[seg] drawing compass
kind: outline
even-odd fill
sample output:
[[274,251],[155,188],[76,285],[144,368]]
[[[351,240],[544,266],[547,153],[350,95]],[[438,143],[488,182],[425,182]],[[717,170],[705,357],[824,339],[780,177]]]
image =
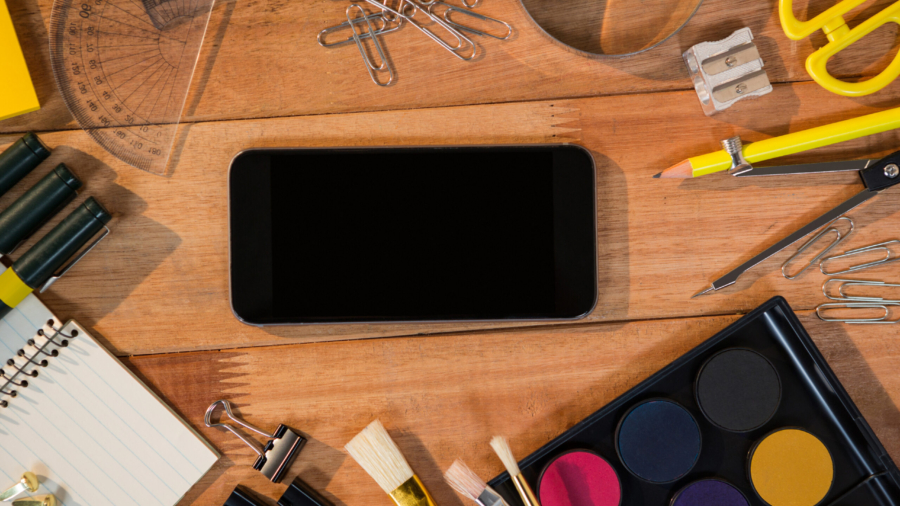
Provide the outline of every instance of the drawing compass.
[[858,171],[865,188],[859,193],[827,212],[725,275],[714,281],[710,287],[696,294],[691,298],[720,290],[734,284],[743,273],[815,231],[832,223],[848,212],[875,197],[881,192],[900,183],[900,150],[880,160],[859,160],[767,167],[753,167],[734,155],[732,176],[747,177],[794,175],[848,171]]
[[79,124],[95,141],[120,160],[151,173],[165,175],[178,126],[209,19],[214,0],[55,0],[50,21],[51,65],[64,102]]

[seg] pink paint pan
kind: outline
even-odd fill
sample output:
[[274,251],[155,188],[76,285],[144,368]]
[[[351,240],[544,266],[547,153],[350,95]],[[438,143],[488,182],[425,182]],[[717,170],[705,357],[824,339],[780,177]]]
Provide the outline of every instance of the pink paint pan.
[[547,464],[540,476],[537,493],[542,506],[620,506],[622,501],[622,491],[621,482],[617,473],[610,463],[598,454],[585,450],[572,450],[558,456]]

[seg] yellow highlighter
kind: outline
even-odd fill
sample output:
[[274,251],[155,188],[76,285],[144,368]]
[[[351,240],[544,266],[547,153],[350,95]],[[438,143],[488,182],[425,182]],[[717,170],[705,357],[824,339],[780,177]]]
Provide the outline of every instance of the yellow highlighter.
[[0,0],[0,72],[3,76],[0,80],[0,120],[37,110],[40,106],[12,22],[5,0]]
[[[750,164],[797,153],[866,136],[895,129],[900,127],[900,107],[867,115],[755,142],[742,148],[743,158]],[[734,165],[732,157],[725,149],[718,151],[690,158],[667,169],[653,177],[660,178],[691,178],[731,169]]]
[[786,35],[793,40],[802,40],[821,28],[829,42],[809,56],[806,62],[806,68],[811,77],[824,88],[834,93],[846,96],[863,96],[878,91],[889,84],[900,75],[900,53],[896,56],[886,69],[873,78],[853,83],[840,80],[830,75],[826,68],[828,60],[844,49],[888,22],[900,24],[900,1],[896,2],[852,29],[847,26],[843,18],[845,14],[867,0],[843,0],[812,19],[807,21],[799,21],[793,14],[792,0],[779,0],[779,16]]

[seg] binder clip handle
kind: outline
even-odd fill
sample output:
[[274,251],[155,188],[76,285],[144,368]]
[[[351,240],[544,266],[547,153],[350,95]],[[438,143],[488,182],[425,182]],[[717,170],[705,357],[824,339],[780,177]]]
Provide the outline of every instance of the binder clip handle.
[[233,426],[221,422],[217,423],[212,423],[212,416],[217,407],[221,405],[224,409],[226,416],[233,422],[247,429],[269,438],[276,438],[276,435],[267,433],[241,419],[233,414],[230,402],[226,400],[217,400],[209,406],[205,414],[204,422],[207,427],[219,427],[229,431],[235,435],[257,453],[260,457],[264,457],[264,451],[259,449],[256,443],[235,430]]
[[[267,433],[251,425],[233,414],[230,403],[225,400],[217,400],[207,409],[204,420],[207,427],[220,427],[231,432],[257,453],[258,457],[253,467],[273,482],[280,481],[288,467],[305,444],[306,439],[281,423],[273,434]],[[226,415],[236,424],[271,439],[260,451],[256,442],[239,433],[232,425],[221,423],[212,423],[212,416],[219,404],[223,407]]]

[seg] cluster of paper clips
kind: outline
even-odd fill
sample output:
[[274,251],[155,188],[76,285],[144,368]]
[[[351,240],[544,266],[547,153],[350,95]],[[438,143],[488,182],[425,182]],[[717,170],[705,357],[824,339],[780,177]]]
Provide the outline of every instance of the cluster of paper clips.
[[[799,248],[796,253],[782,265],[782,274],[787,279],[792,280],[797,278],[813,265],[818,264],[820,272],[829,277],[847,274],[900,261],[900,240],[891,240],[847,251],[842,254],[826,257],[832,250],[847,239],[855,228],[853,221],[847,217],[840,217],[832,222]],[[824,297],[837,302],[820,304],[816,310],[818,317],[824,321],[860,324],[894,324],[900,322],[900,292],[893,297],[877,296],[873,294],[860,295],[859,290],[898,290],[900,283],[891,283],[882,281],[833,278],[825,281],[822,287]],[[799,256],[823,238],[831,235],[835,237],[830,244],[814,257],[798,272],[791,274],[789,268]],[[872,259],[872,255],[878,255],[877,259],[849,265],[842,268],[828,269],[837,261],[867,256]],[[827,316],[839,311],[859,313],[867,315],[850,318]]]
[[[379,37],[399,30],[405,25],[411,25],[454,56],[464,61],[472,61],[478,53],[477,45],[463,32],[507,41],[513,34],[513,28],[507,23],[475,12],[471,9],[477,7],[481,0],[470,2],[462,0],[465,7],[454,6],[439,0],[382,0],[364,0],[378,11],[370,14],[358,3],[350,4],[346,10],[347,21],[322,30],[317,37],[318,43],[324,48],[332,48],[355,43],[362,56],[367,71],[373,82],[380,86],[389,86],[395,81],[395,73]],[[339,40],[327,40],[342,32],[349,32],[349,37],[340,36]],[[463,24],[461,16],[467,16],[470,24]],[[366,47],[365,41],[371,41],[372,51]],[[474,21],[479,27],[472,26]]]

